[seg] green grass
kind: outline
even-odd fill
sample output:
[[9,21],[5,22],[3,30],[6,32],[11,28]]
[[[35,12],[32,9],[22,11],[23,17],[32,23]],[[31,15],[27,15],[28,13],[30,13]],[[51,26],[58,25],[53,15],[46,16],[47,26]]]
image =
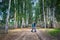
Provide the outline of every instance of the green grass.
[[59,35],[60,31],[60,29],[55,29],[53,30],[48,32],[51,36],[55,36]]

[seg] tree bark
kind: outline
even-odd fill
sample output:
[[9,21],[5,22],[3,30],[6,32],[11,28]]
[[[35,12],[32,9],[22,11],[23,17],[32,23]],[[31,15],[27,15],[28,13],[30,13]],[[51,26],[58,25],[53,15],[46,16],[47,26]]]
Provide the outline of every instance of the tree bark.
[[42,0],[43,7],[43,11],[44,21],[44,26],[46,29],[46,20],[44,8],[44,0]]
[[55,8],[53,8],[53,26],[55,29],[56,24],[55,26]]
[[9,20],[10,10],[11,4],[11,0],[9,0],[9,4],[7,12],[6,24],[5,28],[5,32],[8,32],[8,24]]
[[17,28],[17,24],[16,15],[16,1],[14,0],[14,4],[15,6],[14,11],[15,9],[14,20],[15,18],[14,23],[14,28]]

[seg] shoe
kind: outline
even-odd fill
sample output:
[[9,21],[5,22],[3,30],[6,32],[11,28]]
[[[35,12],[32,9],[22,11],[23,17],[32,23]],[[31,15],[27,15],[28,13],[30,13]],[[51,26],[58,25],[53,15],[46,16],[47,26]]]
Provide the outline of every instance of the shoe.
[[37,30],[33,31],[36,32],[36,31]]
[[30,31],[33,32],[33,30]]

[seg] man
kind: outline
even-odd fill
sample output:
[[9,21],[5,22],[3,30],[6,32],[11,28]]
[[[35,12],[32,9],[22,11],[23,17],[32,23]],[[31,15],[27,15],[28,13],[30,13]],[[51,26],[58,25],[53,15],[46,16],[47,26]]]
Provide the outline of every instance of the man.
[[32,31],[36,32],[36,23],[34,21],[32,24],[32,28],[31,32],[34,32]]

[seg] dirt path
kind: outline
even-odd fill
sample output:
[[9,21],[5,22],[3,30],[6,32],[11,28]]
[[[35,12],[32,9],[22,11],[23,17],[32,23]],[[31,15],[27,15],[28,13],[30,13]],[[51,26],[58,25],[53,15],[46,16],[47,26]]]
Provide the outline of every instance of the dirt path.
[[37,30],[37,32],[30,32],[31,29],[25,29],[23,30],[18,29],[14,30],[10,30],[8,34],[6,35],[5,36],[3,39],[0,40],[55,40],[57,39],[50,37],[52,36],[48,36],[48,35],[45,31],[41,30]]

